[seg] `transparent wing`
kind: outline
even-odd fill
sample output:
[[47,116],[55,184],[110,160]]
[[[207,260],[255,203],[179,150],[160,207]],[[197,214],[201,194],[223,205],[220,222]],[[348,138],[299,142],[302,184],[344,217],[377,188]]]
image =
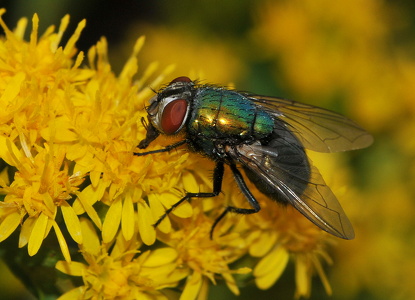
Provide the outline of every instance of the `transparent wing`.
[[322,152],[337,152],[364,148],[370,145],[373,141],[373,137],[353,121],[339,114],[325,109],[288,100],[278,98],[254,95],[246,93],[241,93],[263,107],[277,118],[287,124],[287,129],[296,134],[299,139],[305,148],[315,151]]
[[[287,145],[287,140],[280,140],[271,147],[258,145],[239,145],[230,155],[236,160],[270,186],[284,199],[293,206],[317,226],[335,236],[346,239],[354,239],[354,232],[352,226],[335,196],[330,189],[325,183],[318,170],[309,161],[310,172],[299,172],[293,166],[292,162],[297,161],[300,155],[304,160],[304,154],[297,145]],[[290,154],[286,153],[282,159],[277,151],[278,146],[285,147],[295,147],[298,151],[291,151]],[[290,178],[289,182],[285,182],[282,178],[286,178]]]

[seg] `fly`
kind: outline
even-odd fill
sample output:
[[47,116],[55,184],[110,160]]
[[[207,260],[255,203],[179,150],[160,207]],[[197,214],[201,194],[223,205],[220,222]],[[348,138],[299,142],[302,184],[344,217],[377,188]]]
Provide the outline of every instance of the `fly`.
[[318,227],[335,236],[345,239],[354,239],[354,230],[338,201],[306,154],[305,149],[321,152],[337,152],[365,148],[373,142],[372,136],[354,122],[338,114],[325,109],[284,99],[257,95],[206,84],[201,84],[186,77],[178,77],[154,96],[147,107],[148,124],[142,119],[143,124],[147,130],[146,138],[139,143],[138,148],[145,149],[161,134],[172,135],[184,132],[185,139],[161,149],[133,154],[140,156],[168,151],[186,144],[189,150],[206,156],[216,162],[213,174],[213,192],[187,193],[157,220],[155,227],[173,210],[183,202],[193,198],[215,197],[221,192],[225,163],[229,166],[237,184],[252,208],[242,208],[227,206],[223,213],[215,220],[211,231],[227,213],[250,214],[257,213],[262,208],[245,183],[245,179],[237,165],[243,168],[246,177],[266,196],[283,204],[290,204]]

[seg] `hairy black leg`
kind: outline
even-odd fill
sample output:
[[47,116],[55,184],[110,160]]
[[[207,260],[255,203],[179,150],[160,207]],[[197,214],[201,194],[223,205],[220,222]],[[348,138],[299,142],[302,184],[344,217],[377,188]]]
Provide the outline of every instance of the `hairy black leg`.
[[165,152],[167,152],[184,144],[188,143],[188,140],[183,140],[181,141],[180,141],[171,145],[169,145],[164,148],[150,151],[141,153],[133,153],[134,155],[139,156],[144,156],[150,154]]
[[259,212],[261,208],[258,202],[252,194],[246,185],[241,173],[237,168],[235,164],[230,164],[230,167],[233,173],[235,179],[240,189],[244,195],[247,199],[249,203],[253,208],[251,209],[243,208],[239,208],[231,206],[226,207],[224,211],[215,221],[213,225],[210,233],[210,237],[212,238],[214,229],[219,222],[223,219],[228,212],[233,212],[239,214],[251,214]]
[[185,201],[190,199],[191,198],[208,198],[217,196],[221,192],[223,176],[224,172],[224,166],[223,162],[217,162],[215,168],[214,167],[213,182],[213,191],[209,193],[203,192],[205,193],[186,193],[184,197],[174,204],[168,209],[165,212],[157,221],[154,225],[156,227],[164,220],[166,216],[172,212],[175,208]]
[[158,137],[160,133],[159,132],[152,124],[148,116],[148,124],[143,116],[141,119],[141,122],[143,126],[147,131],[146,136],[146,138],[139,143],[138,148],[140,149],[144,149],[148,147],[148,145]]

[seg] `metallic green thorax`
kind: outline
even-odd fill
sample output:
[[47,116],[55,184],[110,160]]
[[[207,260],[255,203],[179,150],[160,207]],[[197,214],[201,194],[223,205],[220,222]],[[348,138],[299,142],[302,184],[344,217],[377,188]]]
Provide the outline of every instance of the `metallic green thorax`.
[[262,139],[272,133],[274,126],[274,119],[263,108],[254,104],[253,101],[238,93],[224,89],[212,87],[206,87],[202,88],[198,88],[193,99],[192,112],[188,125],[188,129],[190,136],[203,136],[202,142],[195,146],[204,150],[208,153],[212,148],[213,144],[217,144],[223,142],[229,145],[233,144],[236,145],[244,142],[248,142]]

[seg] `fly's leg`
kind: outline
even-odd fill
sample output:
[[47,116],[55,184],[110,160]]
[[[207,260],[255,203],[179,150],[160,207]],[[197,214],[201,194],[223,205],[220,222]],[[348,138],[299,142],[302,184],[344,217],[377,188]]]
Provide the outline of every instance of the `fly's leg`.
[[227,213],[231,212],[239,214],[251,214],[259,212],[261,208],[258,202],[252,194],[246,185],[241,173],[237,168],[235,164],[230,164],[230,167],[233,173],[236,182],[237,182],[238,186],[244,195],[247,199],[249,203],[253,208],[251,209],[243,208],[239,208],[231,206],[226,207],[224,211],[215,221],[213,225],[210,233],[210,237],[212,238],[214,229],[219,222],[224,218]]
[[[150,154],[166,152],[168,152],[173,149],[185,144],[188,143],[188,140],[183,140],[181,141],[180,141],[171,145],[169,145],[164,148],[150,151],[141,153],[138,153],[134,152],[133,154],[137,156],[144,156]],[[140,146],[139,144],[139,147],[141,150]]]
[[146,138],[139,143],[138,148],[140,149],[144,149],[148,147],[148,145],[158,137],[160,133],[159,132],[151,123],[149,117],[148,120],[149,121],[148,124],[143,116],[141,119],[141,122],[143,126],[147,131],[146,136]]
[[185,201],[187,201],[191,198],[209,198],[217,196],[221,192],[224,170],[224,166],[223,162],[217,162],[215,168],[214,167],[213,182],[213,191],[209,193],[186,193],[184,197],[174,204],[168,209],[165,212],[157,221],[154,225],[156,227],[165,219],[167,215],[171,213],[175,208]]

